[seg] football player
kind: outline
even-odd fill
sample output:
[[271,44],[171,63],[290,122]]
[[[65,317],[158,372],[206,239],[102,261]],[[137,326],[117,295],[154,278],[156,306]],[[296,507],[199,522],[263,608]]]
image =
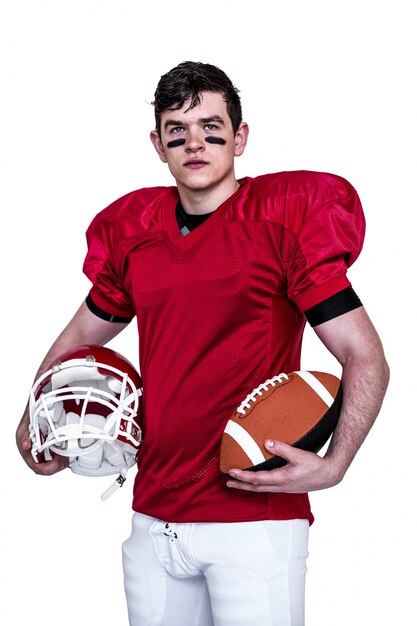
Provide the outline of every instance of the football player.
[[[243,121],[238,91],[223,71],[209,64],[184,62],[160,78],[154,98],[156,125],[150,137],[157,153],[175,178],[175,186],[139,189],[121,197],[96,216],[87,231],[88,252],[83,269],[93,284],[90,293],[49,351],[38,373],[44,371],[63,351],[80,344],[107,344],[136,316],[140,343],[140,368],[143,381],[144,437],[138,455],[138,471],[134,488],[132,535],[123,546],[126,595],[131,626],[205,626],[302,625],[304,621],[304,589],[309,525],[314,521],[307,493],[339,484],[378,414],[388,381],[388,368],[379,337],[345,273],[361,251],[365,226],[360,200],[351,184],[337,175],[305,171],[286,172],[236,180],[233,160],[243,154],[248,140],[248,125]],[[266,441],[267,450],[288,460],[286,467],[266,472],[232,471],[229,479],[219,471],[219,446],[225,423],[248,391],[277,373],[299,369],[302,337],[306,320],[313,326],[319,338],[343,366],[344,401],[338,425],[325,457],[295,449],[278,441]],[[67,465],[62,457],[37,465],[31,455],[27,412],[17,430],[17,442],[23,458],[36,473],[53,474]]]

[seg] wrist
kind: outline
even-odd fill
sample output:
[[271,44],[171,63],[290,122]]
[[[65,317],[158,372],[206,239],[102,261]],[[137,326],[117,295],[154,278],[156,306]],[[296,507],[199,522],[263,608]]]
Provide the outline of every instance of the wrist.
[[330,454],[326,454],[323,458],[327,465],[328,476],[332,486],[339,484],[343,479],[348,467],[341,459]]

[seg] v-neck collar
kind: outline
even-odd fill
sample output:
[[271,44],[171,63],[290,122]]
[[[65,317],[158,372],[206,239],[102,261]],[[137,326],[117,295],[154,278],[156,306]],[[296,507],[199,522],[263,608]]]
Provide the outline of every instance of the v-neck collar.
[[241,192],[248,179],[244,178],[238,181],[241,186],[215,210],[212,213],[202,224],[185,236],[180,233],[176,217],[176,206],[180,198],[176,187],[170,188],[166,196],[163,208],[163,224],[164,230],[171,244],[178,249],[185,251],[189,249],[193,246],[211,230],[214,228],[230,205]]

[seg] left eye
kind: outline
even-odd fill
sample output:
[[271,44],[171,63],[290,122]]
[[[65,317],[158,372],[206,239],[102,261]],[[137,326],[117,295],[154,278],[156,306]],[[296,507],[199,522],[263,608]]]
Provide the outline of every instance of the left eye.
[[205,130],[211,131],[215,131],[217,128],[218,127],[214,124],[206,124],[204,128],[205,128]]

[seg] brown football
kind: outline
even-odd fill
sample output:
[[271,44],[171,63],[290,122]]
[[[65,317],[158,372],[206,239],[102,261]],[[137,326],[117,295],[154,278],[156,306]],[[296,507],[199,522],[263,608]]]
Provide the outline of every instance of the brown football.
[[222,437],[220,455],[220,470],[226,474],[233,468],[256,471],[273,469],[285,465],[286,461],[280,457],[272,455],[265,449],[264,444],[267,439],[279,440],[301,449],[316,452],[322,448],[333,432],[339,418],[342,402],[342,387],[340,379],[329,373],[310,371],[299,371],[279,375],[267,380],[246,397],[228,421]]

